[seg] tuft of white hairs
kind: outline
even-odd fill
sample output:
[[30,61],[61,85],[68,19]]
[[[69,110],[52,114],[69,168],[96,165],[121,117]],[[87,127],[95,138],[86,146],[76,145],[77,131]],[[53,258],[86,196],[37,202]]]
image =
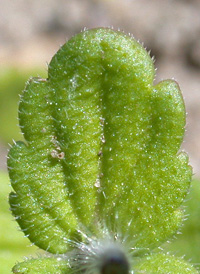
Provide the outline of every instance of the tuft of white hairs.
[[[64,255],[61,255],[64,260],[68,263],[72,273],[75,274],[81,273],[90,274],[134,274],[134,265],[137,261],[139,259],[138,254],[141,250],[133,246],[133,242],[131,242],[126,238],[121,239],[121,232],[120,234],[109,232],[109,230],[104,227],[100,237],[94,236],[90,233],[85,233],[79,230],[77,231],[82,238],[81,240],[66,240],[71,247],[71,251]],[[148,250],[143,250],[144,253]]]

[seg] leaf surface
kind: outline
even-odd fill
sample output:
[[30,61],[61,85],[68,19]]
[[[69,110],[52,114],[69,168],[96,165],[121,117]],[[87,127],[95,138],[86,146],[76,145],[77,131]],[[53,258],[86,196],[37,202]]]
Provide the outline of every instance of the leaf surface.
[[36,273],[45,274],[65,274],[70,273],[68,264],[65,260],[58,258],[54,258],[48,257],[47,258],[43,257],[45,258],[31,259],[24,262],[20,263],[13,268],[13,273],[24,274],[38,274]]
[[155,274],[197,274],[199,273],[193,266],[182,259],[177,258],[171,255],[165,254],[160,253],[159,255],[158,253],[147,257],[146,258],[141,260],[141,261],[135,268],[136,271],[133,273],[140,274],[142,273]]
[[27,144],[19,142],[11,148],[8,161],[9,172],[14,192],[9,196],[12,211],[25,234],[38,246],[53,253],[66,253],[70,240],[79,237],[78,231],[86,229],[98,235],[98,222],[106,226],[113,232],[130,238],[134,247],[148,249],[158,246],[172,235],[179,227],[183,214],[179,208],[188,190],[192,173],[186,154],[179,152],[183,138],[185,122],[185,110],[183,100],[177,83],[169,79],[153,86],[154,72],[153,62],[144,48],[132,38],[120,32],[102,28],[82,32],[70,39],[55,55],[49,65],[48,79],[32,78],[27,85],[20,102],[19,109],[20,125]]

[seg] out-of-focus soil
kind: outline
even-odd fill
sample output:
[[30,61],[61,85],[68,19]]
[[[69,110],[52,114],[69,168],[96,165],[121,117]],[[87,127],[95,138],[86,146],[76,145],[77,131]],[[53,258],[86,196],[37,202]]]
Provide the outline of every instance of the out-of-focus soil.
[[[153,0],[114,0],[72,0],[41,0],[20,0],[16,1],[8,0],[0,0],[0,55],[1,65],[13,65],[27,67],[27,66],[42,65],[46,70],[46,65],[57,50],[59,46],[65,42],[69,37],[80,31],[85,27],[89,28],[114,26],[114,29],[122,29],[127,33],[131,33],[135,37],[144,43],[147,49],[151,49],[151,54],[155,56],[157,71],[156,82],[162,79],[171,78],[175,78],[179,83],[182,90],[186,105],[187,114],[187,121],[185,141],[182,148],[187,151],[196,176],[200,177],[200,0],[171,0],[167,1]],[[1,166],[5,166],[5,148],[1,147],[0,153],[3,160]]]

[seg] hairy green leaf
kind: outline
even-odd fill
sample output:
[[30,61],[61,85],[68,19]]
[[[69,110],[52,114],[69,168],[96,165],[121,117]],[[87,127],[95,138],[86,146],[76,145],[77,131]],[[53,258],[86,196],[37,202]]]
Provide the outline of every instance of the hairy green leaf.
[[10,196],[11,209],[23,231],[34,244],[52,253],[64,253],[69,249],[71,240],[79,239],[88,233],[102,238],[106,227],[111,235],[118,235],[129,240],[135,249],[150,250],[158,246],[172,235],[179,227],[183,214],[180,207],[188,190],[191,179],[192,171],[186,154],[178,152],[183,139],[185,120],[184,102],[177,83],[169,79],[153,86],[154,72],[153,62],[144,48],[132,38],[120,32],[101,28],[83,32],[73,37],[56,53],[49,65],[47,79],[32,78],[27,84],[19,105],[19,122],[27,144],[18,142],[11,148],[8,161],[9,173],[14,191]]
[[22,263],[20,263],[13,268],[13,273],[24,274],[35,274],[39,273],[44,274],[65,274],[69,273],[69,267],[68,263],[64,260],[59,258],[54,258],[48,257],[47,258],[43,257],[45,258],[31,259]]
[[190,264],[185,262],[183,259],[179,259],[171,255],[165,254],[157,253],[150,256],[147,256],[146,259],[140,261],[142,262],[135,266],[136,270],[135,274],[145,273],[152,274],[198,274],[199,272],[193,268]]

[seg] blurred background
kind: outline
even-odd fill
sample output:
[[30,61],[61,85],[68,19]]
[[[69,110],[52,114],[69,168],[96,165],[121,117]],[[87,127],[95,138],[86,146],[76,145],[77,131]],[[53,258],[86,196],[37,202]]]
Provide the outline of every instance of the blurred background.
[[30,243],[23,238],[21,233],[16,230],[17,224],[12,219],[8,209],[7,194],[10,190],[6,170],[6,156],[9,144],[16,140],[22,139],[18,126],[17,116],[18,100],[26,82],[30,76],[36,76],[47,77],[47,65],[60,46],[73,35],[86,28],[105,27],[111,27],[122,30],[127,33],[131,33],[136,39],[142,42],[155,58],[155,64],[157,71],[155,83],[163,79],[174,78],[180,85],[185,100],[187,115],[187,120],[185,140],[182,147],[190,155],[190,162],[193,167],[195,180],[189,197],[186,202],[188,208],[186,213],[190,214],[182,233],[174,243],[169,246],[169,250],[178,250],[177,255],[182,256],[186,253],[186,258],[196,264],[200,263],[199,257],[200,251],[200,189],[199,185],[200,171],[200,0],[169,0],[163,1],[155,0],[51,0],[0,0],[0,138],[0,208],[2,212],[0,219],[0,263],[5,266],[4,273],[11,273],[6,270],[18,260],[22,260],[23,255],[36,251],[27,247]]

